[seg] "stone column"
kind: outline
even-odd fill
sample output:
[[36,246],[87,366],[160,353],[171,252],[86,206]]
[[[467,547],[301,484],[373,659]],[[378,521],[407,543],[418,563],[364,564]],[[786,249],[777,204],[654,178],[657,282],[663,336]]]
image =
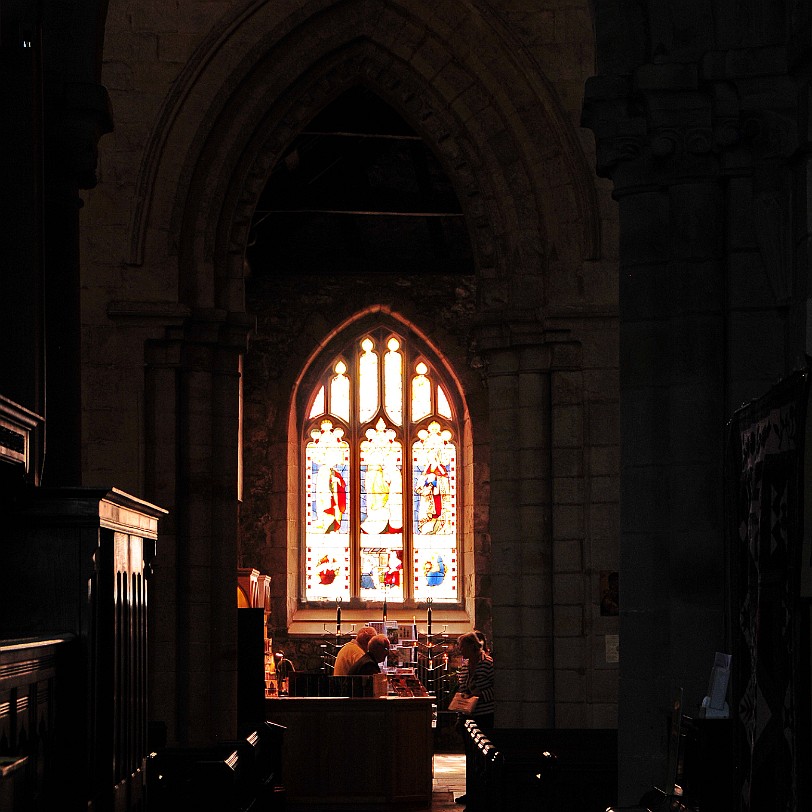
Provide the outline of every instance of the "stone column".
[[642,65],[632,77],[599,77],[588,82],[584,116],[598,138],[598,173],[613,178],[619,210],[620,240],[621,516],[620,592],[619,802],[635,803],[646,790],[664,782],[668,744],[666,730],[673,696],[683,690],[685,713],[696,713],[705,693],[714,651],[726,650],[723,434],[728,415],[727,380],[729,359],[728,264],[725,252],[725,181],[718,156],[728,132],[719,118],[719,102],[702,84],[695,64]]
[[239,379],[239,354],[245,348],[246,327],[219,311],[196,312],[168,340],[149,346],[147,378],[148,417],[148,460],[157,499],[163,496],[173,519],[164,557],[161,538],[155,570],[155,587],[161,612],[153,628],[156,638],[155,652],[166,656],[153,661],[156,720],[165,723],[169,744],[197,746],[236,737],[237,601],[237,486]]
[[724,309],[724,264],[721,257],[721,192],[715,179],[675,182],[670,188],[639,188],[627,194],[618,192],[621,228],[638,230],[637,239],[628,240],[621,263],[620,330],[621,400],[621,534],[620,579],[621,608],[620,753],[621,785],[635,786],[631,796],[638,796],[665,776],[663,737],[671,699],[682,688],[688,712],[696,713],[704,693],[715,650],[725,650],[724,595],[723,474],[719,440],[726,418],[724,406],[725,321]]
[[[504,727],[555,727],[557,693],[555,677],[567,664],[557,656],[555,643],[560,630],[556,616],[556,602],[570,603],[560,591],[568,586],[556,573],[554,519],[552,500],[554,470],[553,373],[562,356],[562,344],[551,343],[537,324],[535,341],[528,343],[526,325],[507,329],[500,339],[479,337],[486,363],[491,437],[490,524],[491,562],[479,561],[478,568],[490,571],[497,682],[497,725]],[[514,343],[507,333],[522,334],[520,343]],[[581,590],[575,603],[581,606],[583,594]]]
[[179,564],[177,544],[178,522],[176,512],[177,455],[179,423],[178,380],[181,365],[182,343],[179,335],[148,343],[145,355],[145,492],[153,499],[160,499],[168,514],[162,523],[152,581],[149,608],[149,691],[150,722],[155,723],[162,731],[157,738],[165,737],[170,743],[177,744],[179,731],[177,695],[182,685],[180,677],[184,660],[177,648],[180,633],[177,589]]
[[498,640],[499,726],[519,727],[524,723],[547,727],[553,715],[552,644],[550,425],[550,375],[543,348],[510,348],[489,353],[488,376],[491,436],[491,504],[490,508],[492,609],[494,640]]

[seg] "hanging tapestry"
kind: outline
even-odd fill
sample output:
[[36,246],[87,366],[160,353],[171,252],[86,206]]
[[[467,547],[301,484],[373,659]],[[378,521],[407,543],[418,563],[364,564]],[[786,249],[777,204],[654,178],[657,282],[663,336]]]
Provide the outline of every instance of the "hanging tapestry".
[[733,643],[732,713],[735,718],[738,809],[742,812],[801,812],[808,798],[809,720],[809,653],[809,604],[800,597],[803,541],[803,466],[808,384],[807,371],[796,373],[775,386],[766,396],[741,408],[730,421],[727,472]]

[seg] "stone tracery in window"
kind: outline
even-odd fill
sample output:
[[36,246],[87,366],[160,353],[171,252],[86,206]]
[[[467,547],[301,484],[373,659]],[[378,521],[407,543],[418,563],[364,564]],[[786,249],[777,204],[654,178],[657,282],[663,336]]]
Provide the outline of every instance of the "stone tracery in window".
[[455,603],[459,601],[458,477],[459,431],[445,385],[432,362],[396,335],[381,329],[366,334],[328,361],[321,379],[313,386],[303,440],[304,484],[304,600],[310,602],[359,599],[366,602],[426,602]]

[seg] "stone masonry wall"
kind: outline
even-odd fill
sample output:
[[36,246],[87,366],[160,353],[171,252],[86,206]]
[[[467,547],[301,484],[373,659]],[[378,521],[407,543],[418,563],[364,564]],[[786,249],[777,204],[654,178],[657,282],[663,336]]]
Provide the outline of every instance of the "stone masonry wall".
[[[471,413],[475,489],[484,503],[472,505],[475,621],[493,626],[506,719],[518,725],[613,726],[616,718],[616,664],[606,661],[606,637],[617,633],[617,618],[600,615],[600,573],[617,570],[618,434],[616,216],[606,183],[594,178],[592,139],[578,124],[583,84],[594,69],[591,15],[587,2],[402,2],[287,0],[272,3],[110,0],[101,77],[111,97],[115,130],[100,142],[98,188],[88,192],[82,215],[84,481],[110,482],[171,507],[163,558],[157,561],[155,600],[176,609],[194,601],[196,618],[225,617],[214,564],[253,566],[272,575],[281,617],[293,601],[285,547],[292,497],[278,477],[280,454],[286,459],[289,386],[314,343],[356,308],[380,301],[404,313],[436,340],[464,383]],[[356,70],[422,133],[455,185],[471,238],[477,275],[472,279],[435,279],[430,294],[417,279],[343,280],[344,287],[299,279],[262,290],[245,286],[243,256],[252,207],[284,145]],[[156,608],[157,713],[181,730],[184,721],[172,707],[174,695],[208,695],[211,674],[234,670],[226,634],[162,619]],[[548,359],[529,390],[544,398],[519,408],[524,426],[497,422],[489,373],[498,353]],[[212,426],[231,426],[234,357],[245,350],[245,499],[240,506],[239,542],[232,532],[238,509],[235,490],[217,476],[218,455],[236,455],[236,433],[214,436]],[[512,543],[517,510],[532,529],[520,542],[540,578],[525,594],[503,594],[494,573],[494,551]],[[493,494],[494,453],[514,464],[531,449],[533,463],[511,473],[509,502]],[[173,381],[215,381],[209,415],[196,387],[191,401]],[[548,698],[543,709],[522,708],[542,671]],[[195,575],[185,586],[175,575],[186,571],[189,551],[195,551]]]

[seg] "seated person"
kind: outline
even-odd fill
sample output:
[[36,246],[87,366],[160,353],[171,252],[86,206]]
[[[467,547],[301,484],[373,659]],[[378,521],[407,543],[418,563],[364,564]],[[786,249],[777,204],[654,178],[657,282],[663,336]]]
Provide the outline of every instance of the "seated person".
[[377,634],[369,641],[367,653],[362,656],[352,667],[350,671],[350,675],[365,675],[381,673],[379,663],[383,662],[388,656],[390,643],[387,635]]
[[370,626],[365,626],[358,631],[355,638],[344,645],[339,651],[334,664],[333,673],[334,676],[345,676],[350,674],[352,666],[366,654],[369,642],[376,634],[376,630]]

